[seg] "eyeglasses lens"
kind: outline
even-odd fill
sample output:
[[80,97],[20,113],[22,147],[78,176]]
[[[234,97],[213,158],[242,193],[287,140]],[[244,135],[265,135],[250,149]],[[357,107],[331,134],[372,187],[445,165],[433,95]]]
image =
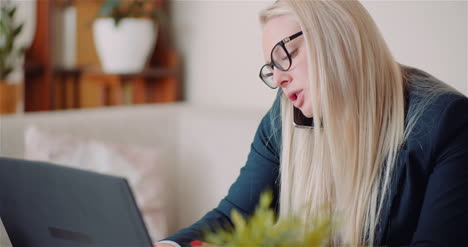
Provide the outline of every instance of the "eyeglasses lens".
[[273,62],[278,68],[284,71],[288,70],[290,66],[290,60],[283,46],[279,45],[276,45],[273,50],[272,52],[272,56]]

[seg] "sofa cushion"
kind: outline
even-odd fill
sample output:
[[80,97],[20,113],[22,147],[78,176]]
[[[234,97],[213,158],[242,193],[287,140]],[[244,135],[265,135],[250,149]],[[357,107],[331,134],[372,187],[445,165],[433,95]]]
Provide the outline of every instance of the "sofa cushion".
[[115,144],[103,142],[98,140],[55,133],[35,126],[28,126],[25,132],[25,158],[28,159],[52,162],[66,166],[98,172],[110,175],[121,176],[127,178],[135,194],[136,200],[143,215],[146,224],[152,238],[156,240],[162,238],[167,235],[166,215],[163,204],[165,196],[164,194],[165,176],[165,160],[161,152],[154,148],[148,148],[140,146]]

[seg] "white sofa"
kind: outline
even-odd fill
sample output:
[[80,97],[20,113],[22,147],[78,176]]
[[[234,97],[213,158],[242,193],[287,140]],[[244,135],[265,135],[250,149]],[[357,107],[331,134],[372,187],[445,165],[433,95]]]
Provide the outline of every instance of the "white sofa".
[[257,127],[266,110],[217,109],[212,107],[193,106],[183,103],[176,104],[164,104],[131,106],[25,114],[6,116],[0,116],[0,156],[19,158],[24,158],[24,130],[29,125],[43,126],[54,131],[120,144],[135,144],[163,150],[168,164],[166,175],[169,190],[166,194],[165,204],[168,212],[168,225],[169,233],[173,233],[178,229],[189,225],[201,217],[209,210],[216,206],[219,201],[227,192],[229,187],[239,173],[239,169],[244,165]]

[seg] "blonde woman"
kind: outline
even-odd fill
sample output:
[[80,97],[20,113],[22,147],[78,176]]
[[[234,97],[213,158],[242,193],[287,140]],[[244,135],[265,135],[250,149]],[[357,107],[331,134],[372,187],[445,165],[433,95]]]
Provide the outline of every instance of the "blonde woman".
[[225,197],[216,209],[206,214],[200,221],[160,242],[155,246],[188,246],[191,241],[201,238],[201,229],[205,226],[217,226],[230,223],[230,213],[233,208],[248,217],[254,210],[261,192],[272,187],[275,197],[275,208],[280,217],[295,215],[306,219],[317,215],[324,204],[330,205],[330,215],[341,219],[341,227],[334,232],[331,241],[332,246],[352,245],[399,246],[468,246],[468,98],[424,71],[401,65],[395,61],[371,17],[358,1],[308,1],[280,0],[260,15],[263,26],[263,48],[266,63],[261,69],[260,78],[269,88],[279,88],[278,96],[272,107],[261,122],[253,142],[247,163]]

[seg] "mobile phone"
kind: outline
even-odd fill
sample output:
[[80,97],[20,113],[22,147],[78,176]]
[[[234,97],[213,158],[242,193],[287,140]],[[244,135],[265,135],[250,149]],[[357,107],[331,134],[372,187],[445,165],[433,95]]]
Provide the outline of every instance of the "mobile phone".
[[294,117],[293,122],[294,126],[298,127],[309,128],[313,128],[314,126],[313,117],[311,118],[306,117],[301,111],[301,110],[293,106],[293,113]]

